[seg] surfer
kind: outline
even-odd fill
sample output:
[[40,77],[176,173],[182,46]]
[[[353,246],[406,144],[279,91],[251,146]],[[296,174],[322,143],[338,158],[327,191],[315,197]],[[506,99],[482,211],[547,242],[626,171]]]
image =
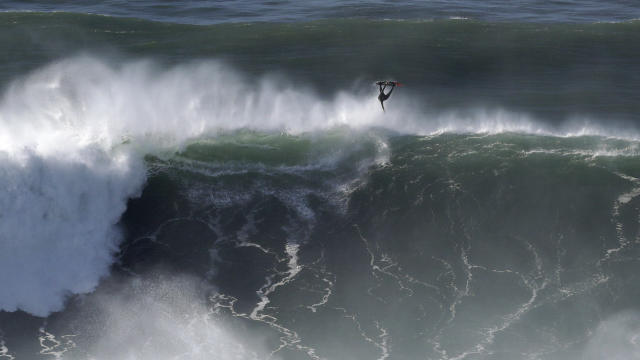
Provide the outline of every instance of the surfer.
[[[383,102],[389,98],[394,89],[397,83],[393,82],[378,82],[379,88],[379,92],[378,100],[380,101],[383,111],[385,111]],[[386,95],[384,92],[385,88],[386,90],[387,85],[391,85],[391,89]]]

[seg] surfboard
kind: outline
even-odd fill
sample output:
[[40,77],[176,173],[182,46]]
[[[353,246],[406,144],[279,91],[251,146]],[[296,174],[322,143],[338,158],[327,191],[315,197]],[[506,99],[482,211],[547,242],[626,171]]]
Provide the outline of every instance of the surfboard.
[[395,81],[378,81],[374,84],[378,85],[395,86],[402,86],[404,85],[399,82]]

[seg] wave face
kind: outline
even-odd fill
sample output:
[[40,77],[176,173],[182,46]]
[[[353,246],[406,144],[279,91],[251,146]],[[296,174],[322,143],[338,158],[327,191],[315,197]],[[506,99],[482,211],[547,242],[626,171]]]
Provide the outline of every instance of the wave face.
[[[351,19],[290,23],[236,23],[199,26],[82,14],[9,12],[0,14],[0,46],[10,50],[0,57],[0,189],[0,358],[118,359],[447,359],[628,359],[638,355],[639,238],[640,151],[637,96],[638,22],[569,24],[505,23],[459,20],[415,21]],[[383,76],[406,82],[381,109],[372,82]]]

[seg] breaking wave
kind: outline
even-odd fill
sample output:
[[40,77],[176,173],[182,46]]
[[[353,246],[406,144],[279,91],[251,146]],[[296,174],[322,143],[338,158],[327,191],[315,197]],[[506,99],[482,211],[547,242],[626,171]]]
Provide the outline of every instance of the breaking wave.
[[[376,128],[384,129],[383,133],[431,134],[449,132],[493,133],[514,132],[568,136],[574,134],[611,136],[617,133],[576,121],[573,126],[557,129],[538,124],[527,116],[499,110],[485,110],[431,114],[418,111],[420,99],[408,92],[406,97],[393,99],[386,114],[381,112],[375,97],[340,92],[330,99],[323,99],[310,88],[300,88],[275,75],[250,80],[222,63],[213,61],[186,64],[167,69],[149,61],[140,61],[114,65],[90,56],[80,56],[54,63],[10,84],[0,104],[0,182],[5,187],[0,196],[0,283],[4,287],[0,299],[0,310],[14,311],[19,309],[41,317],[62,309],[67,295],[91,292],[109,271],[122,236],[117,224],[130,199],[139,195],[148,175],[144,157],[149,154],[167,158],[191,143],[206,139],[219,138],[243,129],[266,133],[319,134],[338,128],[349,128],[356,136]],[[311,157],[304,159],[307,163],[318,159]],[[325,157],[331,162],[340,157]],[[309,135],[312,142],[319,136]]]

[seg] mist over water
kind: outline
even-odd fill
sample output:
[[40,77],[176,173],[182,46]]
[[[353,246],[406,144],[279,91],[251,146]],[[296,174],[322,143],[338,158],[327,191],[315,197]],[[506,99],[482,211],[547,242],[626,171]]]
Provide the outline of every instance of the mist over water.
[[243,339],[247,334],[235,334],[221,321],[215,319],[206,304],[206,295],[211,289],[194,277],[170,275],[160,270],[151,275],[128,281],[113,289],[97,292],[85,300],[90,306],[88,312],[81,312],[68,321],[74,324],[78,334],[73,337],[73,347],[69,347],[67,351],[72,351],[74,347],[88,347],[88,351],[94,359],[109,359],[124,358],[140,360],[147,359],[209,359],[213,357],[221,359],[262,359],[268,356],[259,337]]

